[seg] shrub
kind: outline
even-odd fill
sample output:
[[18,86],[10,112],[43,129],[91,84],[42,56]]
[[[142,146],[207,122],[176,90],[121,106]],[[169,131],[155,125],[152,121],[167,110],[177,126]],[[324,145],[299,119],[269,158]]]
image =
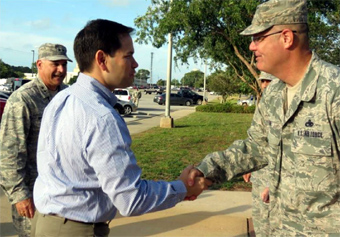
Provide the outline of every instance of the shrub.
[[233,104],[226,102],[228,103],[220,104],[213,104],[201,105],[196,107],[196,111],[201,112],[207,112],[226,113],[254,113],[256,107],[254,106],[241,106]]

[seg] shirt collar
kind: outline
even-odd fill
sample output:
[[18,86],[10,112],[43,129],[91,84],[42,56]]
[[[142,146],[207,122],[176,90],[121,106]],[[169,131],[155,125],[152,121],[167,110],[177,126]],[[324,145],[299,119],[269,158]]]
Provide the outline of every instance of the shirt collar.
[[[51,97],[48,89],[39,75],[39,73],[35,79],[34,78],[36,85],[37,85],[40,92],[43,98],[48,98],[52,99],[52,97]],[[68,87],[66,84],[62,83],[59,87],[58,85],[58,92]]]
[[117,103],[117,99],[115,95],[107,88],[94,78],[82,73],[79,73],[79,75],[76,83],[81,85],[83,87],[96,92],[99,94],[106,100],[110,103],[113,108],[116,103]]
[[317,83],[321,69],[320,58],[313,52],[309,65],[305,74],[302,80],[301,89],[301,100],[304,101],[309,101],[314,97],[316,89]]

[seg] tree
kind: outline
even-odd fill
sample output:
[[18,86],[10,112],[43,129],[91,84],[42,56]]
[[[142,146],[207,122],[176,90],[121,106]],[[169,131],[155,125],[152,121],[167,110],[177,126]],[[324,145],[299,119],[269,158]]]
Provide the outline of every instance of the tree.
[[171,81],[171,85],[177,86],[181,84],[180,83],[177,79],[172,79]]
[[[254,58],[252,52],[248,49],[250,41],[249,37],[240,36],[240,31],[250,25],[257,5],[266,0],[176,0],[171,2],[162,0],[152,0],[152,4],[148,9],[144,16],[137,17],[134,22],[138,28],[137,35],[137,42],[142,43],[147,43],[152,42],[152,45],[158,48],[167,43],[168,33],[172,33],[173,41],[173,45],[176,55],[174,59],[183,63],[187,63],[189,58],[196,60],[199,58],[210,59],[216,65],[228,66],[233,69],[236,76],[256,92],[257,96],[260,97],[260,90],[257,85],[256,79],[259,74],[254,63]],[[320,56],[335,64],[340,65],[339,49],[340,47],[340,27],[340,0],[326,0],[322,1],[312,0],[308,2],[309,10],[309,20],[311,31],[311,46]]]
[[10,76],[8,76],[9,74],[9,68],[5,63],[4,64],[2,60],[0,60],[0,78],[6,78]]
[[181,80],[182,85],[190,87],[193,87],[198,88],[203,86],[204,74],[204,73],[198,70],[194,70],[190,72],[185,74],[183,78]]
[[37,73],[37,68],[36,63],[32,63],[31,69],[31,73],[33,68],[33,73]]
[[159,79],[156,84],[159,86],[165,86],[166,85],[166,81],[161,79]]
[[71,77],[68,83],[70,85],[74,84],[77,80],[79,73],[78,74],[78,75]]
[[22,78],[24,77],[24,73],[31,72],[31,69],[27,67],[17,66],[11,66],[5,63],[0,59],[0,78],[9,78],[11,77]]
[[150,77],[150,71],[149,71],[145,69],[139,69],[135,75],[135,80],[142,80],[146,82],[148,78],[149,79]]
[[[237,78],[232,69],[228,69],[225,71],[220,71],[220,70],[213,73],[209,76],[207,78],[209,90],[211,90],[219,93],[222,97],[221,103],[225,103],[228,96],[233,93],[239,93],[240,91],[240,83],[244,83],[237,79]],[[249,91],[249,86],[248,89]]]

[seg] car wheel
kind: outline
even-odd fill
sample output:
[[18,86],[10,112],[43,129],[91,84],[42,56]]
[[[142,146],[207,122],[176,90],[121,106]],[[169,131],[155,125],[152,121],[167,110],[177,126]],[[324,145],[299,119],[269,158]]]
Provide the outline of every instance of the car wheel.
[[185,103],[186,106],[191,106],[191,101],[189,100],[188,99]]
[[202,100],[200,99],[197,100],[197,105],[201,105],[202,104]]
[[124,105],[124,114],[126,115],[130,115],[132,112],[132,108],[130,106],[126,105],[125,107]]

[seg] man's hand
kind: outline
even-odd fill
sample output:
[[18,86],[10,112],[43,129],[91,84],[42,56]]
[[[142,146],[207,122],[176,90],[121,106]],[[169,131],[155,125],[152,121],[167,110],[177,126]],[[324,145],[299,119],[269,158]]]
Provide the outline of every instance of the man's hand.
[[268,203],[270,202],[269,193],[269,189],[270,188],[266,187],[261,194],[261,198],[263,202]]
[[[192,167],[189,172],[188,182],[187,185],[192,186],[196,183],[195,182],[196,177],[204,177],[203,173],[201,172],[197,169],[192,166],[190,167]],[[189,167],[188,165],[187,169]]]
[[243,177],[243,178],[246,183],[250,182],[251,174],[252,173],[246,173],[248,174],[244,174]]
[[[197,197],[199,195],[211,185],[212,183],[210,180],[203,178],[203,174],[199,177],[200,176],[195,177],[193,173],[194,173],[196,169],[191,165],[183,169],[182,173],[179,178],[185,185],[187,190],[187,194],[185,200],[195,200]],[[190,177],[192,180],[193,178],[192,185],[189,185],[189,181]]]
[[20,216],[29,217],[27,218],[32,218],[34,217],[35,209],[34,205],[33,200],[32,198],[28,198],[15,204],[17,211]]

